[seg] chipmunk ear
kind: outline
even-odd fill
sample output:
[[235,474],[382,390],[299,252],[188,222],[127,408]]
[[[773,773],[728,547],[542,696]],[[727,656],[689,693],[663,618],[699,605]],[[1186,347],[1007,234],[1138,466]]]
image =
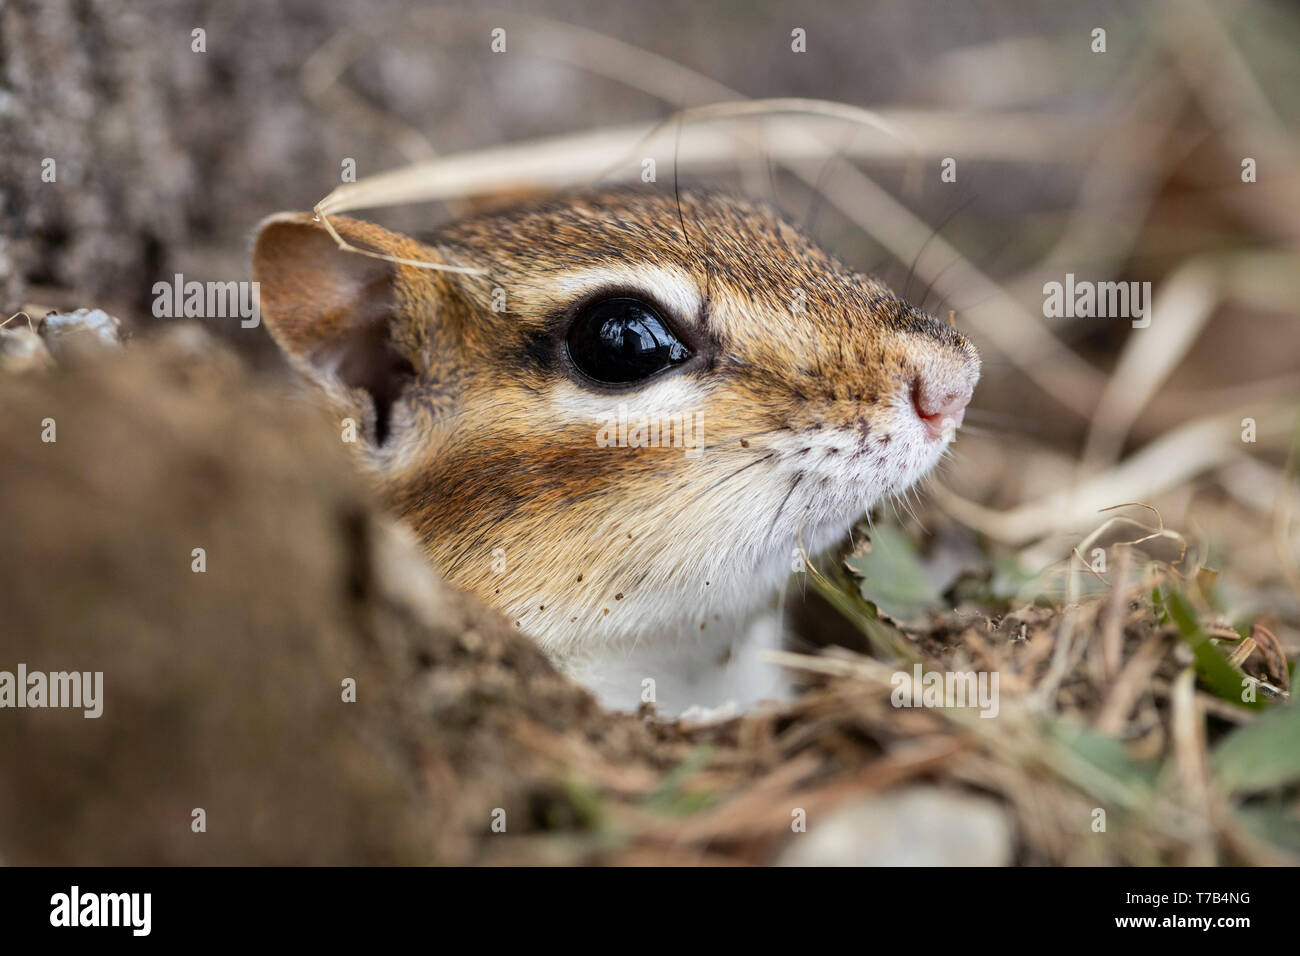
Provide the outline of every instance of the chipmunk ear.
[[[331,393],[360,389],[369,397],[371,408],[362,411],[376,444],[382,444],[388,435],[392,409],[423,364],[417,346],[423,336],[409,328],[400,311],[398,289],[399,266],[393,262],[340,249],[323,224],[310,213],[284,213],[262,222],[253,248],[253,278],[259,285],[261,313],[272,335],[296,367]],[[330,222],[347,243],[356,248],[401,257],[419,255],[417,242],[370,224],[342,217],[331,217]]]

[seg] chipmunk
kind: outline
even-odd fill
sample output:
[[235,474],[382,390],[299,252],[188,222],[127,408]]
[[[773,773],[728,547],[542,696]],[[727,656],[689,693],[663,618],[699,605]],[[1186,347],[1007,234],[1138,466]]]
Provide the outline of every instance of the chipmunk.
[[[633,710],[645,699],[670,713],[784,696],[781,675],[759,652],[782,641],[775,600],[799,553],[817,554],[837,542],[876,501],[909,488],[939,461],[963,416],[979,374],[979,355],[963,336],[901,300],[880,282],[845,267],[772,209],[713,191],[624,190],[561,195],[455,221],[421,241],[361,221],[330,217],[340,236],[354,247],[397,259],[484,270],[481,274],[436,270],[342,250],[312,213],[279,214],[261,224],[252,258],[264,322],[293,365],[323,390],[332,408],[360,423],[359,450],[387,500],[419,537],[431,561],[446,578],[499,609],[608,706]],[[687,438],[652,441],[655,422],[687,422]],[[630,422],[633,440],[612,440],[615,421]]]

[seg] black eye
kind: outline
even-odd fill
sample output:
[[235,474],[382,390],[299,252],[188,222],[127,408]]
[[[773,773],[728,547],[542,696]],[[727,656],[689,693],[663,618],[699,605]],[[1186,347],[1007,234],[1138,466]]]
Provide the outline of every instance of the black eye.
[[587,376],[601,384],[624,385],[639,382],[690,359],[692,352],[673,332],[653,307],[636,298],[620,297],[601,300],[585,307],[578,313],[567,335],[568,352],[575,366]]

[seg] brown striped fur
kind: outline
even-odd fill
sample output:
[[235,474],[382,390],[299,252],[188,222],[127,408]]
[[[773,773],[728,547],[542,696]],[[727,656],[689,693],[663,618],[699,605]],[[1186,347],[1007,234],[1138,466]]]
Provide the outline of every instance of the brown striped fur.
[[[961,335],[901,301],[880,282],[850,270],[767,207],[712,192],[683,192],[679,199],[649,187],[538,200],[452,223],[420,242],[342,216],[331,221],[352,244],[396,256],[487,270],[484,276],[435,271],[340,252],[309,215],[280,216],[263,225],[253,257],[265,321],[296,365],[325,389],[335,407],[365,423],[361,450],[392,506],[418,534],[440,572],[504,611],[577,673],[592,656],[649,641],[700,641],[709,628],[728,634],[761,607],[789,569],[794,547],[825,548],[877,498],[899,493],[923,475],[943,451],[919,430],[912,403],[919,382],[970,391],[979,360]],[[562,339],[575,302],[613,290],[648,296],[686,332],[697,356],[644,388],[616,395],[584,385],[567,370]],[[610,448],[597,445],[595,421],[621,403],[687,407],[701,414],[704,455],[688,458],[681,448]],[[387,435],[375,410],[392,401]],[[506,311],[492,310],[496,290],[505,294]]]

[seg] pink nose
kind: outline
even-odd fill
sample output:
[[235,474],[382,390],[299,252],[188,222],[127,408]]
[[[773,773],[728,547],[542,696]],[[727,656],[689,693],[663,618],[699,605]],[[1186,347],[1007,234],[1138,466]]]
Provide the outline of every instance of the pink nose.
[[938,438],[960,426],[964,417],[964,412],[971,399],[973,388],[968,385],[953,387],[950,382],[937,383],[920,378],[913,389],[913,400],[918,416],[925,425],[930,437]]

